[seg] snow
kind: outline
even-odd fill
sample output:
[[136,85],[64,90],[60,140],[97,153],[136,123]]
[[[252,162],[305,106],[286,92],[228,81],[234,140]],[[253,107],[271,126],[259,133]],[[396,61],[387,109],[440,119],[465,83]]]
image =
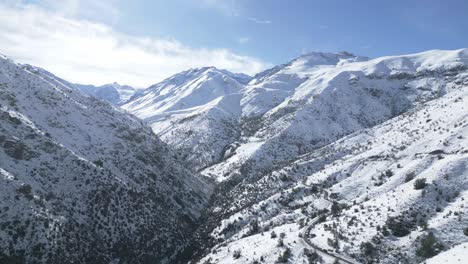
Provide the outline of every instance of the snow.
[[443,252],[436,256],[427,260],[425,263],[428,264],[445,264],[443,263],[452,264],[459,264],[466,263],[466,261],[468,257],[468,242],[455,246],[447,251]]
[[[468,97],[467,50],[443,51],[436,50],[417,54],[371,59],[349,55],[345,60],[337,55],[313,54],[307,55],[254,76],[250,83],[234,93],[222,96],[229,97],[235,94],[239,101],[233,101],[229,126],[237,128],[235,136],[218,145],[206,144],[207,140],[193,141],[193,146],[185,145],[184,150],[192,151],[203,146],[225,150],[219,158],[203,163],[201,173],[220,182],[237,183],[214,205],[217,224],[210,233],[211,237],[226,241],[217,245],[203,260],[211,258],[222,263],[242,263],[253,260],[263,248],[256,249],[255,254],[249,249],[254,245],[265,245],[266,251],[277,253],[270,241],[257,234],[250,235],[248,225],[254,219],[258,219],[261,227],[269,226],[270,222],[277,228],[295,224],[330,206],[330,199],[347,206],[341,214],[313,227],[312,232],[317,235],[310,240],[319,247],[332,250],[328,240],[336,229],[344,238],[339,242],[338,253],[363,260],[360,244],[377,238],[381,240],[379,262],[415,261],[415,251],[420,237],[429,232],[416,227],[405,237],[383,237],[377,226],[384,226],[389,216],[400,217],[414,210],[425,215],[428,229],[449,248],[467,241],[462,231],[467,213],[462,201],[466,200],[468,155],[466,151],[468,130],[466,104]],[[171,145],[175,138],[167,131],[198,127],[205,122],[219,120],[203,114],[187,122],[180,123],[173,115],[166,115],[163,140]],[[414,181],[426,177],[428,184],[425,191],[414,189]],[[195,132],[199,135],[213,134],[214,123]],[[244,253],[240,260],[233,260],[232,251],[240,247]],[[301,252],[303,246],[292,244],[291,252]],[[404,182],[407,174],[414,174],[414,180]],[[156,122],[152,128],[157,132],[161,122]],[[318,187],[318,193],[310,193],[312,186]],[[184,110],[201,112],[198,107]],[[355,225],[347,226],[354,216]],[[274,261],[275,256],[267,255],[269,261]],[[236,228],[225,234],[230,225]],[[381,176],[389,170],[392,176]],[[444,154],[431,154],[440,149]],[[324,225],[337,225],[332,230]],[[300,255],[294,253],[293,262]]]
[[241,112],[240,107],[241,91],[245,86],[235,78],[248,78],[245,76],[231,73],[224,70],[219,70],[213,67],[207,67],[196,69],[188,70],[171,77],[158,84],[152,86],[138,94],[122,107],[144,120],[152,127],[154,132],[170,145],[184,153],[192,152],[187,159],[197,170],[223,158],[225,146],[233,143],[239,137],[236,125]]
[[120,105],[124,103],[130,99],[137,91],[137,89],[127,85],[121,85],[115,82],[114,83],[102,85],[102,86],[87,85],[77,84],[72,84],[71,87],[80,91],[88,95],[90,95],[102,100],[109,102],[115,105]]
[[[251,77],[209,67],[187,70],[134,94],[120,109],[75,92],[73,86],[47,72],[31,67],[23,67],[34,76],[30,83],[39,81],[44,90],[35,90],[24,83],[25,91],[9,89],[2,99],[6,106],[12,92],[21,103],[22,110],[1,106],[2,113],[43,138],[47,132],[66,157],[64,165],[79,161],[98,171],[101,167],[92,162],[107,156],[105,167],[112,172],[112,182],[145,189],[122,163],[128,160],[145,172],[159,171],[159,166],[143,161],[151,148],[168,154],[168,168],[173,168],[182,179],[182,183],[172,185],[172,177],[163,178],[161,191],[175,190],[177,198],[186,192],[207,194],[212,190],[177,164],[181,159],[186,167],[216,181],[219,185],[209,209],[201,232],[208,237],[206,252],[198,264],[210,260],[215,263],[249,263],[262,257],[266,263],[274,263],[287,247],[291,250],[290,263],[305,263],[304,249],[313,250],[311,245],[359,262],[394,263],[417,263],[425,260],[415,254],[421,239],[431,231],[447,250],[427,262],[456,261],[465,250],[468,239],[463,230],[468,224],[466,201],[468,197],[468,49],[447,51],[435,50],[414,54],[371,59],[347,53],[310,53]],[[8,185],[4,190],[9,192],[30,181],[37,201],[36,189],[41,186],[39,180],[25,178],[14,164],[1,164],[0,174]],[[383,228],[391,217],[412,223],[407,235],[384,234]],[[196,218],[204,204],[188,202],[193,196],[182,200],[190,206],[189,213]],[[63,193],[71,193],[78,187],[67,180],[60,180]],[[375,249],[373,256],[365,256],[360,246],[370,242]],[[273,229],[278,234],[285,232],[284,246],[278,246],[278,238],[273,239],[269,236]],[[101,90],[112,102],[117,84]],[[7,71],[3,79],[8,83],[15,83],[14,71]],[[425,178],[428,186],[415,190],[414,181]],[[174,151],[164,146],[138,118],[149,125],[154,133]],[[64,115],[44,116],[52,108]],[[335,259],[322,252],[325,263],[332,263]],[[51,215],[55,222],[62,221],[61,215]],[[233,256],[234,250],[242,250],[239,259]],[[260,230],[252,231],[252,224],[257,223]],[[35,210],[36,215],[47,214],[44,210]],[[129,140],[144,138],[143,144]],[[335,206],[339,212],[326,213]],[[60,172],[67,173],[66,168],[58,167]],[[38,92],[34,97],[29,89]]]
[[43,263],[54,262],[58,259],[67,262],[94,262],[99,258],[112,262],[129,262],[129,256],[115,254],[117,248],[122,244],[136,255],[146,255],[167,263],[188,244],[190,237],[186,234],[193,231],[193,224],[205,207],[211,189],[211,185],[184,167],[173,152],[139,119],[108,103],[83,94],[66,84],[67,82],[41,69],[0,58],[0,227],[0,262],[9,261],[10,256],[24,257],[24,263]]

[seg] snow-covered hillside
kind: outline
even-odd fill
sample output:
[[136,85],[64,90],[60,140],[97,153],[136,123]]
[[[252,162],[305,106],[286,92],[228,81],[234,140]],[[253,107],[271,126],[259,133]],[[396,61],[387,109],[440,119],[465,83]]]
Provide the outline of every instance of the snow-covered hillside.
[[[3,114],[0,133],[0,173],[4,182],[0,195],[7,198],[0,202],[0,230],[0,245],[11,257],[26,250],[31,259],[59,259],[63,250],[78,252],[70,257],[93,255],[125,262],[135,256],[121,255],[115,252],[136,252],[141,259],[167,262],[193,238],[191,263],[396,263],[437,263],[468,258],[465,248],[468,240],[468,49],[450,51],[436,50],[416,54],[384,57],[372,59],[347,53],[310,53],[251,77],[209,67],[184,71],[135,94],[120,109],[76,91],[66,81],[34,67],[19,66],[4,59],[1,66],[0,101]],[[43,248],[53,252],[52,256],[34,255]],[[200,175],[210,177],[217,184],[213,189]],[[21,241],[36,241],[34,248]],[[190,233],[197,226],[196,234]]]
[[0,263],[143,263],[155,260],[159,263],[173,263],[176,254],[180,253],[190,242],[191,233],[208,200],[211,185],[184,168],[167,146],[159,140],[143,122],[104,102],[81,93],[61,84],[60,80],[1,57],[0,64]]
[[[275,167],[254,177],[241,174],[226,181],[223,191],[218,192],[213,204],[211,221],[206,222],[208,236],[204,242],[211,241],[208,253],[199,263],[245,263],[263,260],[267,263],[272,263],[287,255],[288,263],[302,263],[310,258],[315,249],[308,246],[307,240],[317,247],[361,263],[418,263],[443,251],[456,247],[437,259],[466,259],[468,252],[458,249],[468,242],[468,210],[466,203],[468,192],[468,72],[464,71],[451,76],[450,90],[439,98],[421,104],[411,110],[372,128],[360,130],[333,143],[298,157],[292,161]],[[319,256],[327,263],[333,262],[335,258],[321,252]],[[324,216],[317,224],[312,220]],[[280,239],[280,233],[285,233],[285,239]]]
[[[467,137],[468,49],[449,51],[436,50],[415,54],[371,59],[346,53],[311,53],[256,75],[248,84],[237,83],[235,90],[214,78],[206,78],[205,70],[193,70],[177,75],[133,98],[124,108],[149,122],[156,133],[168,144],[183,150],[183,156],[205,175],[217,180],[218,184],[212,200],[211,212],[199,231],[199,263],[245,263],[262,260],[271,263],[287,256],[291,264],[317,257],[312,253],[319,248],[324,250],[317,256],[330,263],[338,256],[345,263],[365,262],[394,263],[418,262],[448,248],[467,241],[463,231],[468,225],[464,203],[467,189]],[[269,236],[272,230],[286,235],[281,242]],[[429,240],[434,252],[419,249]],[[197,87],[204,87],[204,101],[199,100]],[[217,71],[216,75],[224,78],[233,81]]]
[[[218,177],[243,166],[251,166],[254,171],[264,170],[279,162],[284,162],[330,143],[353,132],[376,125],[405,112],[424,102],[434,99],[448,92],[455,86],[459,85],[457,75],[465,71],[468,64],[468,50],[434,51],[411,55],[380,58],[362,62],[347,62],[334,66],[313,67],[308,71],[295,71],[297,76],[305,79],[279,104],[263,114],[245,119],[243,134],[234,155],[219,164],[205,170],[206,174]],[[283,75],[281,71],[274,75]],[[247,87],[248,90],[257,88]],[[246,114],[246,107],[242,110]]]
[[205,170],[204,174],[222,179],[241,167],[253,162],[254,170],[263,170],[279,162],[284,162],[330,143],[353,132],[379,124],[420,104],[444,94],[450,89],[453,75],[467,67],[467,50],[445,51],[436,50],[417,54],[377,58],[372,60],[345,52],[337,53],[310,53],[254,76],[246,86],[223,72],[210,67],[183,72],[149,88],[133,97],[123,108],[148,122],[163,141],[185,153],[185,157],[198,169],[213,165]]
[[245,86],[236,79],[243,75],[234,74],[224,70],[219,70],[213,67],[202,68],[189,70],[175,75],[135,95],[123,108],[129,111],[149,123],[157,135],[165,142],[179,150],[187,161],[188,160],[195,170],[222,160],[226,146],[237,140],[240,135],[239,126],[241,91]]

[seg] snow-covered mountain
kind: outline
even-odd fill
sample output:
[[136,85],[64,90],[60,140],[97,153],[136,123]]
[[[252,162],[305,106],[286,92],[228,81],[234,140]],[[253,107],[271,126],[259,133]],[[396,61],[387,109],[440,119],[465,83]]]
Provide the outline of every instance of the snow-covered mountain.
[[[371,127],[407,111],[422,103],[441,96],[457,85],[453,76],[467,69],[467,50],[433,51],[412,55],[377,58],[372,60],[352,62],[346,61],[337,65],[326,65],[318,66],[312,62],[312,67],[294,71],[285,75],[294,81],[289,95],[284,97],[278,105],[258,104],[262,107],[251,107],[247,104],[243,106],[242,112],[247,121],[243,123],[244,129],[236,153],[219,165],[205,170],[207,174],[225,175],[226,171],[233,171],[232,167],[242,167],[249,161],[254,165],[253,171],[267,169],[274,164],[285,161],[331,143],[340,138],[356,131]],[[284,71],[279,71],[265,81],[252,87],[248,86],[243,99],[249,97],[256,101],[269,101],[263,93],[250,97],[249,91],[268,90],[269,80],[276,78],[285,78]],[[289,68],[297,69],[306,63],[296,59]],[[260,111],[251,111],[251,109],[263,109]],[[218,172],[224,170],[223,174]]]
[[128,85],[121,85],[115,82],[114,83],[102,85],[102,86],[87,85],[77,84],[73,84],[73,87],[89,95],[93,96],[97,98],[111,103],[115,105],[120,105],[124,103],[130,99],[138,90]]
[[[289,263],[301,263],[310,257],[303,253],[315,251],[306,241],[333,254],[337,252],[360,263],[417,263],[439,252],[467,242],[468,210],[466,203],[468,196],[468,71],[455,78],[462,85],[442,96],[372,128],[359,131],[326,146],[298,157],[294,160],[255,177],[238,176],[236,182],[232,179],[226,181],[226,185],[235,185],[213,199],[212,221],[207,221],[208,241],[212,241],[209,253],[199,263],[212,259],[210,263],[244,263],[262,259],[267,263],[275,262],[289,247],[290,252]],[[434,234],[435,240],[426,248],[423,242],[430,233]],[[327,254],[319,254],[326,263],[332,263],[335,258]],[[281,232],[287,236],[282,241],[283,246],[278,246]],[[233,254],[236,250],[241,252],[241,257],[234,259]]]
[[199,169],[222,159],[225,147],[239,138],[239,124],[241,91],[245,86],[235,78],[237,75],[224,70],[219,70],[213,67],[205,67],[181,72],[137,94],[127,103],[122,107],[149,123],[155,133],[171,146],[177,148],[188,161],[192,164],[195,169]]
[[[345,52],[337,53],[312,53],[304,55],[290,62],[256,75],[246,86],[220,71],[210,67],[183,72],[149,88],[131,99],[123,108],[148,122],[159,136],[170,145],[183,151],[196,168],[204,168],[224,160],[219,166],[205,171],[207,175],[225,176],[233,164],[239,168],[251,160],[260,169],[264,169],[330,143],[350,133],[376,125],[408,110],[420,103],[435,98],[447,91],[447,82],[436,73],[444,71],[449,74],[465,65],[463,60],[466,50],[452,51],[433,51],[412,55],[377,58],[372,60]],[[225,170],[219,174],[219,167]]]
[[130,99],[138,90],[128,85],[121,85],[115,82],[110,84],[106,84],[101,86],[78,84],[72,83],[65,80],[61,78],[42,68],[34,66],[27,64],[25,64],[20,66],[46,79],[51,82],[59,84],[68,88],[78,90],[87,95],[89,95],[105,101],[109,102],[114,105],[120,105],[124,103]]
[[63,85],[63,80],[36,70],[30,66],[19,65],[1,56],[0,64],[0,263],[132,263],[174,263],[177,254],[181,253],[191,240],[191,234],[207,202],[211,188],[209,183],[186,169],[177,159],[171,150],[152,133],[151,129],[136,118],[106,103]]
[[[202,171],[223,181],[213,200],[211,219],[206,221],[202,232],[206,236],[200,246],[209,252],[199,263],[244,263],[250,261],[283,262],[301,263],[308,260],[312,263],[319,257],[327,264],[338,258],[342,263],[411,263],[420,262],[452,247],[468,242],[468,211],[465,201],[468,197],[468,49],[452,51],[431,51],[413,55],[386,57],[334,66],[322,66],[296,74],[306,80],[301,82],[294,79],[294,91],[282,102],[255,119],[253,132],[244,132],[238,146],[229,158]],[[282,70],[275,70],[271,76],[279,75]]]
[[[263,259],[270,264],[286,254],[295,264],[315,256],[312,252],[322,248],[331,252],[319,254],[327,263],[338,257],[349,261],[390,263],[419,261],[433,254],[417,252],[422,242],[432,239],[429,232],[446,248],[468,241],[462,230],[468,223],[463,205],[467,189],[467,123],[468,49],[449,51],[436,50],[415,54],[371,59],[347,53],[310,53],[256,75],[247,83],[242,83],[214,68],[187,71],[170,78],[133,97],[123,108],[144,119],[165,142],[182,151],[181,155],[203,174],[219,181],[212,203],[211,212],[199,232],[200,263],[245,263]],[[415,181],[424,178],[428,184],[423,191],[414,187]],[[261,230],[286,235],[280,242]],[[410,232],[401,236],[398,230],[402,226]],[[315,216],[322,216],[318,223]]]
[[[27,260],[56,262],[65,256],[72,261],[85,258],[85,262],[130,262],[136,258],[142,262],[171,262],[192,241],[185,258],[193,251],[191,263],[374,263],[434,263],[464,259],[468,242],[468,75],[468,49],[450,51],[436,50],[416,54],[384,57],[372,59],[347,53],[310,53],[251,77],[209,67],[187,70],[136,93],[119,109],[80,92],[73,85],[43,70],[2,59],[0,67],[0,118],[0,176],[4,183],[0,188],[0,263],[6,257],[27,256]],[[217,185],[213,188],[203,176],[211,178]],[[52,252],[49,257],[36,252]],[[127,115],[126,110],[142,120]]]

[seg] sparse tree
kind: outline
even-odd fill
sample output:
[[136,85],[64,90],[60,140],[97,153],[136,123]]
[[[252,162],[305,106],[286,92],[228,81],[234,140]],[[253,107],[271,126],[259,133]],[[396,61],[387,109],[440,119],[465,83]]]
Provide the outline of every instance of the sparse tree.
[[277,235],[275,231],[272,231],[270,234],[271,238],[273,239],[277,237]]
[[421,238],[420,243],[420,245],[416,251],[416,255],[425,259],[428,258],[432,257],[436,255],[441,252],[444,248],[444,247],[438,240],[432,232],[429,232],[429,234]]
[[403,181],[408,182],[414,179],[415,175],[415,173],[413,172],[411,172],[407,174],[406,173],[405,180]]
[[426,187],[427,183],[426,184],[426,179],[424,178],[419,178],[421,179],[417,179],[414,183],[414,189],[418,190],[423,189]]
[[235,259],[239,259],[241,256],[241,251],[239,248],[237,251],[236,249],[233,253],[233,258]]

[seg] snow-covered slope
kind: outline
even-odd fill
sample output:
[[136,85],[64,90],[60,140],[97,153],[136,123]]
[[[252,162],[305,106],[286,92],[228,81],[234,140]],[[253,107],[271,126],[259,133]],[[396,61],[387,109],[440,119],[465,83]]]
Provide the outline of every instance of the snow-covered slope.
[[466,50],[446,51],[436,50],[417,54],[377,58],[372,60],[345,52],[337,53],[310,53],[254,76],[248,84],[244,85],[232,78],[230,74],[211,67],[191,70],[178,74],[135,95],[123,108],[148,122],[163,141],[185,153],[185,157],[198,169],[210,166],[204,173],[218,178],[231,172],[233,167],[240,168],[250,162],[254,164],[256,170],[266,169],[273,164],[285,161],[330,143],[350,133],[379,124],[414,107],[420,103],[439,97],[449,89],[450,76],[466,68]]
[[[211,259],[211,263],[244,263],[263,260],[268,264],[280,260],[288,250],[288,263],[301,263],[309,258],[314,250],[303,239],[307,239],[317,247],[342,255],[361,263],[418,263],[442,251],[455,248],[428,262],[433,263],[447,259],[466,259],[468,252],[462,250],[468,241],[468,209],[466,204],[468,190],[468,70],[450,76],[450,89],[441,97],[419,105],[413,109],[372,128],[361,130],[326,146],[305,154],[286,164],[280,164],[269,171],[256,176],[238,175],[222,184],[224,190],[217,193],[212,209],[211,220],[206,221],[205,232],[209,235],[200,247],[212,243],[199,264]],[[334,258],[321,253],[324,263],[332,263]],[[325,216],[318,223],[312,224],[319,215]],[[285,233],[285,239],[280,239],[280,232]],[[331,210],[332,214],[326,214],[324,209]],[[276,236],[270,234],[274,231]]]
[[[345,53],[312,53],[254,76],[248,84],[231,90],[205,76],[204,70],[191,70],[175,76],[133,98],[124,108],[146,120],[164,141],[185,151],[184,157],[205,175],[217,179],[219,183],[212,201],[211,212],[198,232],[200,264],[211,259],[215,263],[243,263],[263,259],[268,262],[276,261],[287,249],[283,246],[277,247],[277,237],[271,242],[268,233],[260,234],[259,229],[285,233],[293,263],[305,261],[304,248],[312,252],[309,242],[327,250],[337,246],[338,253],[367,263],[371,257],[383,263],[419,261],[426,257],[416,255],[420,244],[430,232],[447,248],[467,240],[461,230],[466,225],[465,210],[461,205],[466,191],[466,143],[468,49],[450,51],[436,50],[417,54],[370,59]],[[393,217],[426,225],[428,229],[423,231],[411,223],[410,235],[382,237],[383,226],[393,226]],[[429,184],[425,192],[414,190],[412,178],[426,178]],[[324,223],[315,223],[312,219],[330,209],[333,204],[335,216],[325,214]],[[196,96],[198,87],[205,87],[203,101]],[[307,227],[317,237],[309,237],[304,231]],[[330,263],[334,258],[329,255],[320,256]],[[233,256],[234,251],[242,248],[242,256]],[[455,215],[455,220],[445,220],[448,214]],[[443,177],[449,171],[453,178]],[[457,228],[454,221],[464,223]],[[439,206],[434,213],[430,206]],[[427,192],[439,193],[435,195],[421,194]],[[232,79],[217,72],[217,76]]]
[[198,169],[218,161],[223,158],[225,148],[239,137],[239,125],[238,121],[241,113],[240,105],[241,91],[245,86],[232,77],[236,75],[223,70],[219,70],[213,67],[188,70],[173,76],[135,95],[123,108],[129,111],[149,123],[157,135],[164,141],[184,154],[184,158],[190,162],[194,168]]
[[466,258],[468,255],[468,242],[461,244],[454,247],[430,259],[425,263],[429,264],[460,264],[466,262]]
[[191,239],[191,232],[207,201],[211,185],[182,167],[171,150],[154,135],[141,121],[106,103],[64,86],[59,80],[1,57],[0,64],[0,263],[145,263],[149,262],[172,263],[176,254],[185,248]]
[[[234,154],[219,164],[205,170],[205,174],[217,177],[234,172],[242,167],[255,171],[264,170],[280,162],[285,162],[305,153],[321,147],[356,131],[376,125],[405,112],[424,102],[437,98],[451,90],[455,85],[459,74],[466,71],[468,63],[468,50],[459,50],[455,51],[432,51],[413,55],[386,57],[365,61],[342,61],[336,65],[328,65],[318,66],[312,62],[312,67],[305,70],[295,70],[287,76],[293,76],[293,87],[287,96],[276,106],[265,112],[270,107],[257,103],[262,107],[244,105],[242,109],[244,117],[242,135]],[[242,100],[250,96],[250,92],[270,84],[268,80],[276,76],[283,76],[283,72],[279,71],[259,84],[247,87]],[[292,62],[290,67],[296,69],[308,64],[299,59]],[[266,100],[261,92],[253,96],[252,102]],[[250,116],[252,109],[263,114]],[[294,76],[306,79],[298,82]]]
[[313,73],[319,69],[327,69],[353,62],[364,61],[368,60],[368,58],[354,55],[346,52],[336,53],[329,53],[313,52],[301,56],[284,65],[280,65],[255,75],[249,83],[249,86],[242,101],[243,115],[247,117],[257,116],[265,113],[281,103],[288,97],[292,95],[298,86],[306,82],[309,78],[313,78]]
[[[247,84],[194,105],[169,110],[175,103],[192,97],[193,90],[186,89],[187,72],[179,76],[182,81],[160,84],[169,95],[168,106],[152,100],[154,94],[139,102],[132,100],[124,107],[152,124],[153,128],[169,145],[183,139],[186,158],[205,175],[218,180],[209,215],[198,230],[195,260],[201,263],[245,263],[257,261],[274,262],[288,257],[290,263],[300,263],[318,257],[312,253],[318,248],[323,249],[318,256],[328,263],[338,256],[347,263],[363,262],[396,263],[410,263],[419,262],[453,246],[468,242],[464,230],[468,225],[465,201],[468,188],[467,153],[468,49],[450,51],[436,50],[415,54],[371,59],[346,53],[311,53],[258,74]],[[208,109],[223,112],[222,118],[205,115]],[[224,89],[222,81],[209,86],[211,91]],[[230,103],[227,108],[218,104],[228,99]],[[200,158],[206,151],[217,156]],[[205,109],[200,114],[194,115],[194,109]],[[187,91],[180,97],[173,91]],[[187,114],[184,120],[176,114]],[[223,138],[212,144],[213,138]],[[273,229],[278,237],[269,234]],[[281,231],[286,236],[279,240]]]
[[[126,248],[113,242],[127,239],[146,246],[133,248],[145,257],[150,247],[159,246],[151,253],[161,258],[182,248],[194,221],[199,216],[206,198],[204,183],[178,165],[177,159],[183,159],[189,168],[217,180],[210,206],[195,236],[193,263],[303,263],[332,262],[337,258],[343,263],[418,263],[428,259],[433,262],[462,257],[468,238],[468,148],[468,49],[448,51],[436,50],[415,54],[371,59],[346,53],[310,53],[261,73],[251,78],[210,67],[185,71],[135,94],[122,108],[147,122],[160,138],[179,152],[171,152],[137,120],[104,103],[62,87],[65,81],[43,74],[33,75],[6,61],[3,68],[2,101],[4,142],[0,173],[6,183],[16,184],[14,188],[4,187],[7,204],[0,212],[9,217],[0,234],[15,242],[14,234],[24,234],[19,230],[10,231],[18,219],[30,219],[36,225],[44,215],[57,222],[62,219],[79,219],[78,224],[63,230],[72,233],[79,228],[101,236],[84,239],[103,244],[104,252],[113,246],[120,252]],[[124,199],[111,206],[108,199],[96,198],[96,189],[83,188],[88,178],[94,188],[106,186],[122,186]],[[115,230],[110,213],[95,209],[118,207],[128,213],[117,237],[106,234]],[[46,200],[40,190],[58,187],[62,207]],[[45,225],[36,241],[47,241],[56,228]],[[60,155],[40,147],[49,140],[66,154]],[[133,223],[134,215],[141,215],[142,221],[157,224],[143,227]],[[158,190],[157,203],[148,198],[153,181]],[[78,169],[83,176],[76,179],[71,176],[77,162],[87,163]],[[14,212],[31,212],[28,217],[10,211],[15,198],[20,200]],[[105,219],[104,223],[84,224],[97,215]],[[66,249],[74,249],[83,238],[79,236]],[[68,202],[71,198],[79,197],[78,207]],[[20,243],[15,243],[15,250],[29,248]],[[106,255],[117,260],[120,256],[112,251]],[[96,170],[105,183],[96,182]],[[57,175],[72,177],[62,182]],[[147,227],[155,232],[145,237]],[[67,208],[80,208],[79,214]],[[102,239],[99,229],[107,230]],[[41,180],[51,174],[57,178]],[[24,89],[15,90],[19,82]],[[15,181],[16,177],[30,185]]]

